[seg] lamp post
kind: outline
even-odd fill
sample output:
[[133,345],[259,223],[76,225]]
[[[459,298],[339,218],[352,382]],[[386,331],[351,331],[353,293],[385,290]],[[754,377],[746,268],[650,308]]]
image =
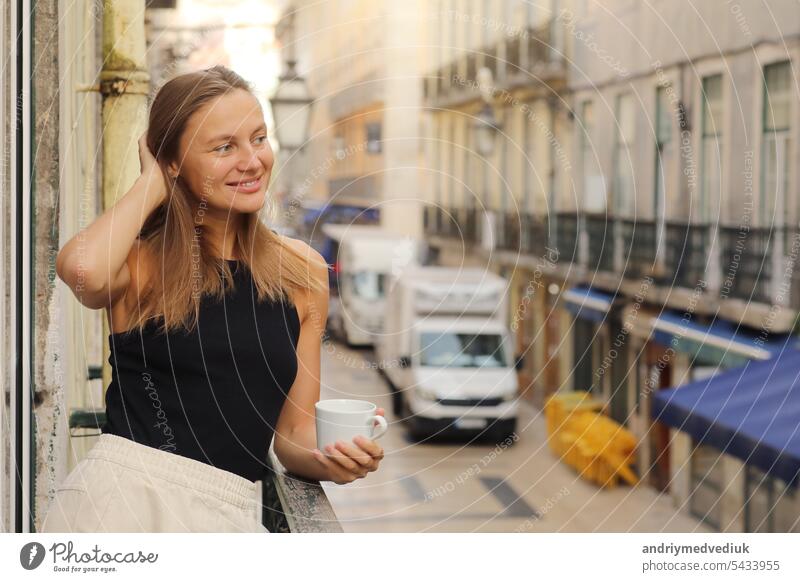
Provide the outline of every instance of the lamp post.
[[270,101],[276,128],[276,137],[282,150],[293,152],[303,147],[307,138],[310,115],[310,106],[313,100],[310,96],[305,79],[295,71],[296,62],[293,60],[287,60],[286,70],[279,78],[279,86]]
[[[493,83],[491,70],[484,66],[478,71],[477,78],[480,89],[483,105],[476,117],[474,125],[476,145],[476,151],[484,158],[488,158],[494,154],[496,135],[501,126],[496,118],[492,104]],[[489,172],[486,162],[483,166],[483,175],[482,194],[486,206],[490,206],[489,191]],[[493,233],[494,229],[490,212],[487,216],[489,231]],[[493,246],[493,238],[487,241],[484,236],[484,245]]]
[[284,19],[285,26],[279,27],[278,32],[286,41],[287,53],[285,72],[278,78],[278,86],[270,101],[275,127],[276,136],[281,152],[286,152],[287,175],[288,175],[287,199],[291,201],[294,197],[293,187],[292,158],[297,151],[302,149],[308,138],[308,133],[312,99],[305,79],[297,73],[294,55],[294,9],[290,8]]

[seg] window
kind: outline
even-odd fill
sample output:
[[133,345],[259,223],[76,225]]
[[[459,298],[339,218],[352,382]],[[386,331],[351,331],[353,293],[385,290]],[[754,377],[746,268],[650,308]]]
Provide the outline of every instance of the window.
[[789,61],[764,67],[764,102],[762,120],[763,131],[762,142],[761,201],[761,225],[783,224],[787,217],[790,221],[794,213],[787,197],[789,173],[788,157],[790,144],[790,121],[792,97],[791,82],[791,71]]
[[704,78],[702,82],[702,117],[701,176],[701,194],[699,204],[699,216],[701,221],[705,222],[709,220],[711,215],[710,211],[716,200],[720,199],[721,188],[723,147],[723,133],[722,129],[723,119],[723,94],[722,75],[718,74]]
[[580,113],[579,135],[582,176],[583,182],[583,207],[586,212],[601,213],[605,212],[605,186],[596,153],[593,148],[594,121],[593,102],[589,100],[583,102]]
[[622,216],[632,214],[634,207],[634,181],[632,165],[633,163],[635,115],[633,98],[631,94],[627,93],[617,96],[615,107],[615,114],[617,126],[617,131],[614,155],[614,184],[615,208],[618,215]]
[[691,485],[689,505],[691,514],[719,530],[721,521],[720,512],[721,508],[720,499],[723,486],[722,463],[722,453],[717,449],[704,445],[697,445],[691,455]]
[[360,298],[369,301],[375,301],[381,299],[385,296],[385,274],[369,271],[359,271],[351,275],[354,294]]
[[422,332],[421,337],[421,343],[420,366],[450,367],[501,368],[507,366],[507,358],[505,354],[503,338],[498,334],[479,334],[440,332]]
[[346,151],[345,149],[346,143],[344,135],[342,133],[338,133],[334,135],[331,143],[334,155],[337,159],[341,160],[346,157]]
[[664,217],[665,192],[664,169],[664,153],[671,140],[671,120],[668,93],[669,87],[661,86],[657,88],[656,99],[656,118],[655,171],[654,198],[654,215],[660,219]]
[[373,154],[381,153],[382,149],[381,142],[381,123],[366,123],[366,131],[367,135],[366,138],[367,142],[366,147],[367,152]]
[[796,491],[781,480],[770,476],[753,466],[747,464],[745,478],[745,531],[749,533],[790,533],[800,531],[800,514],[796,501]]

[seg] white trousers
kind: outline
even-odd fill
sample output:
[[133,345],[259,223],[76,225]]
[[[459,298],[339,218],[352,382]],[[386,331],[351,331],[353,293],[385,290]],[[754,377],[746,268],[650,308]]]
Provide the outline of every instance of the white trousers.
[[238,532],[265,533],[269,531],[262,525],[262,484],[193,459],[137,443],[116,435],[102,434],[85,459],[80,462],[57,489],[42,526],[42,533],[113,532]]

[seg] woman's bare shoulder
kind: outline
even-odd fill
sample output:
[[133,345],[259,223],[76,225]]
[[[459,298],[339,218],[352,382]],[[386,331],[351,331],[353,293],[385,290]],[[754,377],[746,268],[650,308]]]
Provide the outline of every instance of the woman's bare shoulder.
[[296,292],[293,295],[292,300],[299,313],[301,322],[305,319],[305,315],[311,311],[309,304],[310,302],[318,303],[317,310],[321,308],[323,303],[327,309],[328,293],[327,289],[328,279],[328,268],[325,260],[320,253],[303,240],[293,238],[279,234],[278,236],[283,244],[289,247],[299,255],[308,259],[311,264],[312,276],[323,282],[324,292],[320,293]]
[[127,330],[130,316],[136,308],[136,303],[142,295],[151,278],[156,271],[157,264],[155,258],[141,242],[137,240],[133,245],[126,260],[126,265],[130,275],[129,281],[126,292],[121,295],[120,299],[110,306],[110,319],[117,325],[111,325],[111,332],[116,333]]

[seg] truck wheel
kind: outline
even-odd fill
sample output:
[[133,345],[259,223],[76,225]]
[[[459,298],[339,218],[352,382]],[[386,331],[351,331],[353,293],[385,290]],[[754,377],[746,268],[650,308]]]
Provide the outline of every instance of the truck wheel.
[[403,396],[401,392],[392,387],[392,404],[393,414],[398,418],[402,418],[404,413],[404,401]]
[[491,440],[498,444],[502,443],[508,446],[512,445],[518,440],[518,436],[516,432],[517,418],[510,418],[512,419],[497,420],[492,426],[489,432]]
[[423,440],[426,435],[421,431],[405,398],[400,393],[400,400],[401,400],[399,417],[404,423],[408,438],[414,442]]

